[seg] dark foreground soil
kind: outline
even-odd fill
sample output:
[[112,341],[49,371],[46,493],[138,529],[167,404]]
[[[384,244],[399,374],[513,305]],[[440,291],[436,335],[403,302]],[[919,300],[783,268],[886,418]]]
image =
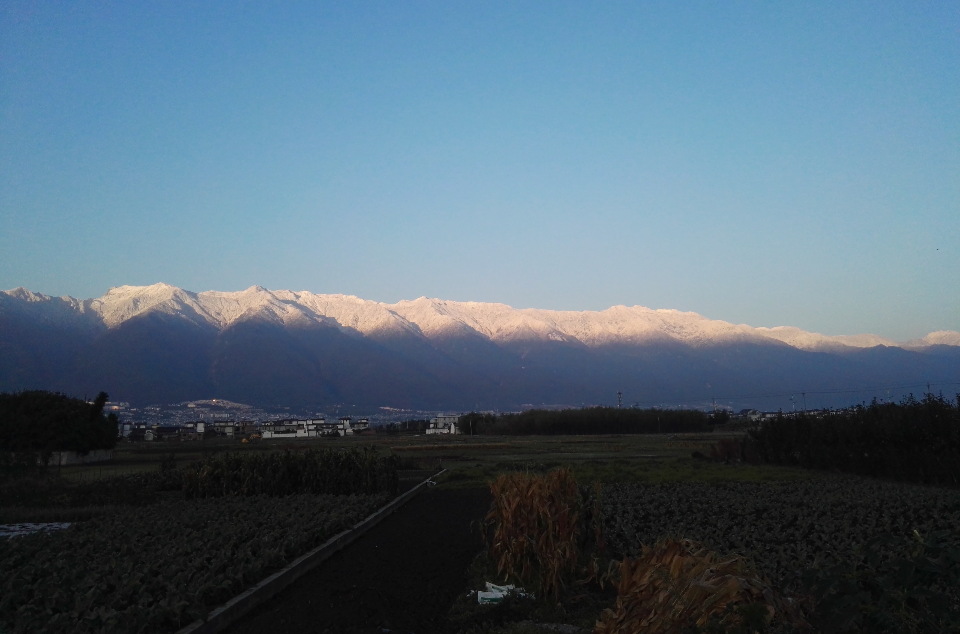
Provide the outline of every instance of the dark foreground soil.
[[469,565],[482,547],[478,522],[489,508],[490,496],[488,489],[457,489],[431,488],[420,494],[384,521],[273,599],[251,613],[227,630],[228,634],[271,634],[285,632],[309,633],[313,632],[379,634],[429,634],[446,632],[446,616],[458,593],[464,592]]

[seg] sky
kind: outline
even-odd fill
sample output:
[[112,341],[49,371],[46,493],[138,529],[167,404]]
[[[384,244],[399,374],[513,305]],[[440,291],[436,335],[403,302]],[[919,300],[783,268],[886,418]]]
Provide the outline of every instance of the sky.
[[7,2],[0,4],[0,288],[24,287],[47,294],[94,298],[113,286],[166,282],[192,291],[266,288],[349,294],[389,303],[423,296],[563,310],[601,310],[619,304],[684,310],[751,326],[791,325],[831,335],[870,332],[904,341],[937,330],[960,330],[960,3],[950,2],[372,2],[335,3]]

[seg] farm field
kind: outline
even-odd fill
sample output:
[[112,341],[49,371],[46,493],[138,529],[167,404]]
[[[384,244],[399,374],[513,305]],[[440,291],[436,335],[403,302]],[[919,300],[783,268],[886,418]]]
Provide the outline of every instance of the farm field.
[[459,474],[447,477],[468,486],[484,485],[489,477],[514,465],[524,469],[528,466],[568,464],[581,471],[584,478],[606,481],[635,480],[647,481],[685,479],[705,480],[722,479],[775,479],[808,477],[804,470],[778,467],[739,467],[692,460],[691,453],[695,451],[709,452],[709,447],[723,437],[740,437],[734,434],[629,435],[524,437],[506,436],[382,435],[241,443],[235,440],[219,439],[191,442],[147,443],[123,443],[118,446],[110,463],[61,467],[61,477],[79,481],[88,481],[125,474],[154,472],[166,460],[182,466],[215,454],[232,453],[243,455],[312,448],[344,449],[371,446],[399,456],[407,467],[432,468],[439,465]]
[[[607,560],[640,554],[642,547],[668,536],[694,539],[719,553],[745,555],[775,584],[796,589],[801,571],[856,561],[878,536],[890,538],[876,548],[887,561],[916,551],[917,541],[939,533],[949,540],[960,534],[960,492],[770,465],[727,464],[693,457],[693,453],[709,454],[712,443],[737,434],[690,434],[686,435],[540,437],[371,436],[278,443],[213,441],[119,446],[114,464],[63,468],[62,477],[80,488],[113,481],[110,474],[154,474],[162,466],[179,471],[196,460],[223,465],[223,454],[264,458],[307,449],[357,450],[372,447],[399,467],[400,491],[442,468],[447,470],[411,509],[397,514],[293,586],[278,599],[232,626],[235,633],[265,631],[279,618],[300,629],[315,619],[315,631],[379,632],[390,624],[422,633],[452,631],[519,634],[538,630],[536,623],[560,623],[590,631],[600,612],[613,603],[609,591],[590,591],[565,604],[577,588],[569,588],[552,609],[539,602],[520,602],[497,608],[477,607],[464,597],[486,581],[498,580],[497,572],[482,553],[479,527],[489,502],[488,483],[499,474],[518,470],[542,473],[566,465],[582,487],[600,483]],[[152,552],[179,552],[194,577],[214,566],[223,581],[212,588],[192,585],[150,612],[155,620],[145,631],[170,632],[228,598],[329,535],[340,516],[333,506],[305,512],[302,500],[336,499],[322,496],[238,497],[190,500],[161,493],[159,500],[141,508],[90,509],[90,519],[61,534],[30,537],[66,549],[80,536],[116,532],[123,523],[160,513],[174,535],[180,525],[204,542],[204,528],[189,517],[205,517],[212,527],[225,518],[254,532],[236,532],[238,544],[256,535],[272,536],[271,546],[260,545],[255,563],[229,567],[202,547],[191,551],[180,538],[161,543],[147,537]],[[130,541],[119,556],[131,572],[148,565]],[[149,601],[167,596],[158,574]],[[119,618],[109,607],[94,618]],[[378,504],[381,498],[337,497]],[[112,592],[124,578],[99,586]],[[23,605],[23,595],[0,606]],[[269,514],[250,510],[256,507],[276,509]],[[304,517],[302,526],[290,517]]]
[[[716,551],[750,556],[764,573],[780,585],[789,584],[793,574],[810,567],[829,566],[854,559],[870,541],[884,535],[896,536],[909,545],[911,540],[943,533],[953,538],[960,547],[960,491],[928,488],[829,475],[803,480],[761,483],[751,482],[705,483],[679,482],[652,485],[618,484],[605,487],[602,495],[604,534],[610,547],[618,555],[639,556],[642,544],[651,544],[666,536],[694,539]],[[902,542],[874,547],[879,554],[894,558]]]
[[386,495],[354,496],[295,495],[278,498],[261,496],[165,501],[144,507],[126,509],[78,523],[65,530],[0,540],[0,622],[10,632],[172,632],[202,616],[207,612],[373,511],[386,501]]

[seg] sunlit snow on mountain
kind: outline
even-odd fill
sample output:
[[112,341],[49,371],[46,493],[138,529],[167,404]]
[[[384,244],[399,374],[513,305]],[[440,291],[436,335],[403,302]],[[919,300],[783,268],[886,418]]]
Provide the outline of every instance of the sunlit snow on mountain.
[[526,405],[576,405],[608,402],[620,390],[630,402],[693,402],[717,397],[796,391],[837,391],[855,386],[887,386],[960,380],[960,333],[942,330],[903,344],[870,334],[830,336],[789,327],[763,328],[712,320],[692,312],[619,306],[602,311],[558,311],[514,308],[500,304],[420,298],[388,305],[351,296],[268,290],[256,285],[240,292],[190,292],[164,283],[144,287],[120,286],[95,299],[54,298],[20,288],[0,293],[0,389],[46,388],[73,392],[105,390],[126,401],[165,402],[213,396],[266,404],[404,406],[463,408],[514,408]]

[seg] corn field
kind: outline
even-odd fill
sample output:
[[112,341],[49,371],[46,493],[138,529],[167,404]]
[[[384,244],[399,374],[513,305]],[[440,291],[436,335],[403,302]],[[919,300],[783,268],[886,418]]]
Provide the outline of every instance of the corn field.
[[399,459],[393,455],[383,455],[373,447],[343,451],[309,449],[304,451],[247,455],[229,454],[214,456],[187,466],[181,474],[183,491],[186,499],[254,495],[283,496],[295,494],[396,494],[399,482],[398,473]]

